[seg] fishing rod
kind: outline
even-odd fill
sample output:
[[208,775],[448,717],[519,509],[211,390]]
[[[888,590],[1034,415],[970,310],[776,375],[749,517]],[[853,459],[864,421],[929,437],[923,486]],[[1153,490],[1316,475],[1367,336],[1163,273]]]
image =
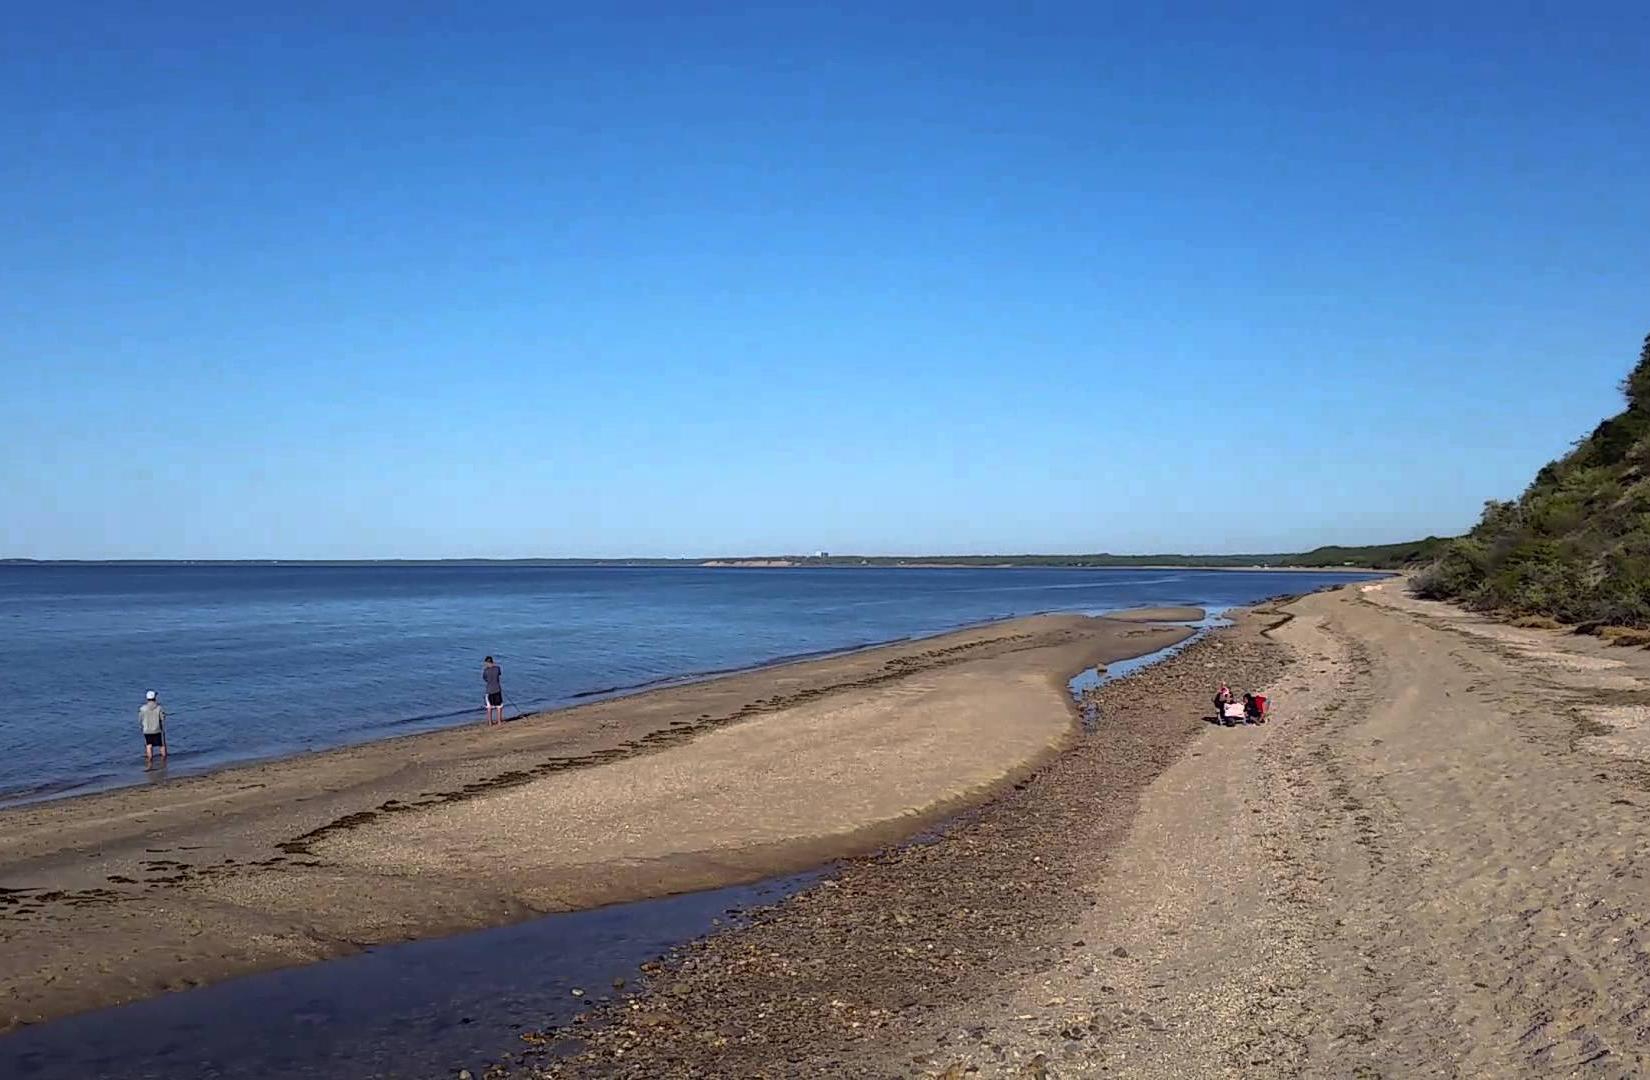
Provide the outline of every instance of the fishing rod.
[[508,693],[501,695],[507,707],[517,709],[516,715],[503,722],[513,722],[521,719],[529,715]]

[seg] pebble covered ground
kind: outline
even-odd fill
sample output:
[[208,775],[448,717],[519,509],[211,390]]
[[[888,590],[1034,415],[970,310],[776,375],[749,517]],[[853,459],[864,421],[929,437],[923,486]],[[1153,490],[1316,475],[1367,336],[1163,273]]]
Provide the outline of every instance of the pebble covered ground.
[[[596,1004],[564,1029],[525,1036],[523,1047],[487,1073],[557,1077],[961,1076],[976,1069],[953,1063],[947,1047],[970,1039],[969,1032],[921,1032],[923,1018],[955,1003],[1006,995],[1003,988],[1048,967],[1060,950],[1078,944],[1094,947],[1103,956],[1127,957],[1127,943],[1073,943],[1068,930],[1094,899],[1108,856],[1126,835],[1141,793],[1208,722],[1212,689],[1222,679],[1237,688],[1269,685],[1287,663],[1287,650],[1259,633],[1277,615],[1245,617],[1236,628],[1214,632],[1170,659],[1088,693],[1100,719],[1067,750],[1029,779],[918,841],[841,863],[819,884],[773,907],[730,915],[728,928],[647,965],[642,985],[587,989]],[[918,1035],[935,1043],[932,1051],[878,1062],[877,1046],[911,1046]],[[1035,1057],[1025,1067],[1038,1076],[1041,1066]]]

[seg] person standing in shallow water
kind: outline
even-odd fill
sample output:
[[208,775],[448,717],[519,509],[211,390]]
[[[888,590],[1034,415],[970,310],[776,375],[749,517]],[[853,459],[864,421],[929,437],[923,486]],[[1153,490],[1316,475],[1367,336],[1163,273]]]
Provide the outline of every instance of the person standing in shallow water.
[[157,747],[163,765],[167,757],[167,747],[165,737],[165,724],[166,714],[158,701],[156,692],[150,689],[145,696],[145,701],[139,710],[140,725],[145,743],[145,771],[153,768],[154,753]]
[[484,660],[482,674],[486,695],[487,724],[491,725],[504,723],[504,712],[501,679],[501,669],[492,656],[486,656]]

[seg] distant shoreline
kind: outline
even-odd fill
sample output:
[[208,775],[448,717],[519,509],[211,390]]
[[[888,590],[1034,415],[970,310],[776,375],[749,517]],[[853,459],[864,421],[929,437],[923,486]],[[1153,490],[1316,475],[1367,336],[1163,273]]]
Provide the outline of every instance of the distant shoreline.
[[[995,561],[958,561],[939,559],[901,559],[887,556],[858,557],[800,557],[631,560],[478,559],[290,560],[70,560],[0,559],[0,567],[71,568],[216,568],[432,568],[495,567],[591,569],[981,569],[1109,570],[1178,570],[1254,572],[1395,573],[1393,568],[1351,564],[1312,565],[1292,563],[1153,562],[1149,563],[1081,561],[1079,556],[1068,562],[1039,561],[1059,557],[1038,556],[1004,557]],[[1221,556],[1191,556],[1187,559],[1217,559]]]
[[1049,564],[1005,562],[994,563],[916,562],[853,564],[827,563],[823,564],[801,561],[756,559],[752,560],[711,560],[691,565],[698,568],[719,569],[976,569],[1114,570],[1229,572],[1348,573],[1395,574],[1397,570],[1353,565],[1316,566],[1251,564],[1247,565],[1218,565],[1163,563],[1147,564]]

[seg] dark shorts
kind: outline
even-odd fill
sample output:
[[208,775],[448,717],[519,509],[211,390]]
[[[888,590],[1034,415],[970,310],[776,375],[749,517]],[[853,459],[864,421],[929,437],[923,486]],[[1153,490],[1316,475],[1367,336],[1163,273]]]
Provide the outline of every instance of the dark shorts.
[[502,691],[487,692],[487,704],[492,707],[503,707],[503,698]]
[[144,733],[144,740],[146,745],[152,747],[164,746],[164,733]]

